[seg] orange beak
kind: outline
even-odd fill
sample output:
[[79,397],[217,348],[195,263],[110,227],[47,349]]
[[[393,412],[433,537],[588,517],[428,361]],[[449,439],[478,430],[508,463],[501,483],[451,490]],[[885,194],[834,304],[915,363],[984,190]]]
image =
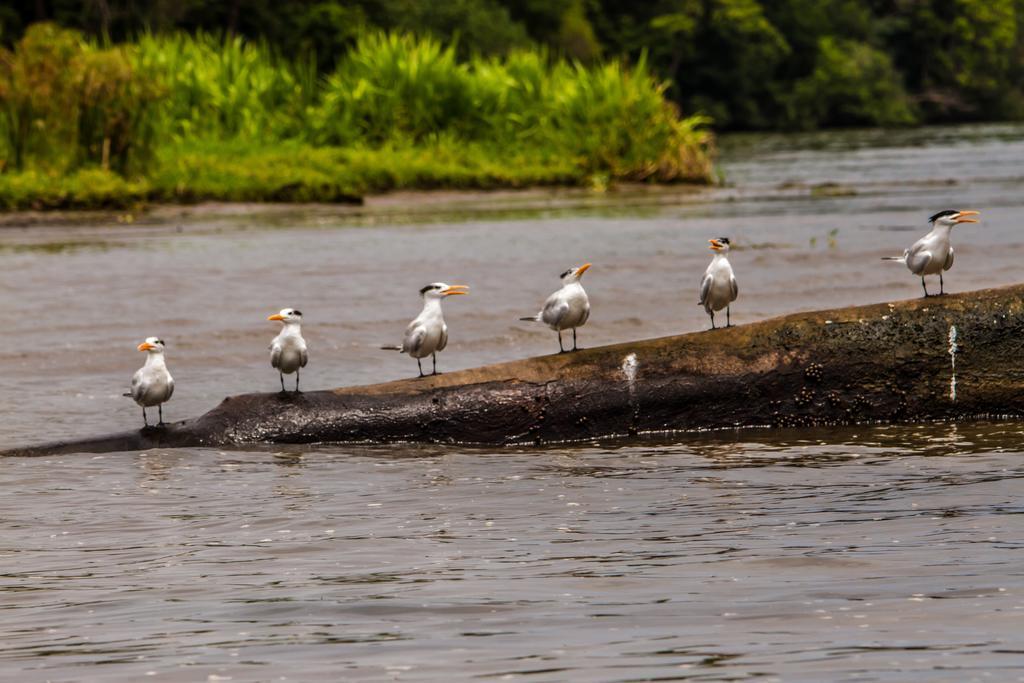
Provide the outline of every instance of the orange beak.
[[960,211],[955,221],[957,223],[978,223],[979,219],[972,218],[969,216],[976,216],[981,214],[977,211],[971,210],[964,211]]
[[591,263],[585,263],[577,269],[577,277],[582,276],[585,271],[589,269],[592,265]]
[[147,342],[142,342],[144,343],[139,344],[137,348],[138,351],[145,351],[156,348],[155,346]]
[[718,240],[714,239],[709,240],[710,245],[709,249],[717,251],[720,250],[724,247]]
[[285,318],[281,315],[279,314],[275,314],[270,316],[266,319],[269,321],[283,321],[284,319]]
[[451,285],[445,290],[444,294],[445,296],[460,295],[467,295],[469,288],[467,285]]

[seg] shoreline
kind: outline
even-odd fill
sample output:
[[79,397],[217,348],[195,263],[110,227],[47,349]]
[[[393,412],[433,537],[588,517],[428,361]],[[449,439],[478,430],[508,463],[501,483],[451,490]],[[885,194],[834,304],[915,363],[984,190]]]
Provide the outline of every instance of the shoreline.
[[191,203],[161,202],[146,203],[136,208],[104,209],[48,209],[0,211],[0,230],[51,227],[99,226],[112,224],[157,226],[195,218],[222,219],[257,216],[266,218],[302,215],[317,218],[376,216],[417,216],[451,212],[495,213],[513,211],[566,210],[589,206],[621,205],[621,200],[628,196],[630,203],[676,203],[687,200],[706,199],[711,191],[723,189],[721,185],[693,183],[639,183],[621,182],[599,190],[585,187],[540,185],[523,188],[399,190],[364,196],[361,203],[329,202],[311,202],[203,201]]

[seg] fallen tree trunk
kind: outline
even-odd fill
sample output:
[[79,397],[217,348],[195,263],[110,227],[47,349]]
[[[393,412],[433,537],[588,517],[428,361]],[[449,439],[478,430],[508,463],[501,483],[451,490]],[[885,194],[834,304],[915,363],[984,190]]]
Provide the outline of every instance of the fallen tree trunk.
[[501,445],[554,443],[663,432],[761,426],[806,426],[1019,416],[1024,412],[1024,355],[1024,285],[954,295],[791,315],[737,327],[620,344],[499,364],[426,378],[295,395],[251,394],[232,397],[201,417],[159,429],[152,428],[110,436],[7,451],[4,455],[37,455],[76,452],[101,452],[188,446],[233,446],[255,443],[388,442],[440,442]]

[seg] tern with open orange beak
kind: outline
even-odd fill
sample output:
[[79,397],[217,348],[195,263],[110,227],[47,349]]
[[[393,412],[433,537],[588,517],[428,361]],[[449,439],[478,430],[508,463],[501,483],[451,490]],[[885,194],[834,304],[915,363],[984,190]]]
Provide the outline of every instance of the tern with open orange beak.
[[301,393],[299,389],[300,369],[306,367],[308,360],[308,356],[306,343],[301,333],[302,312],[293,308],[286,308],[277,313],[266,318],[271,321],[279,321],[283,323],[281,331],[272,341],[270,346],[272,367],[279,370],[282,395],[286,392],[283,376],[294,372],[296,376],[295,393]]
[[943,210],[928,219],[932,226],[931,231],[915,243],[899,257],[883,257],[882,260],[903,262],[913,274],[920,277],[925,297],[929,296],[924,276],[938,274],[940,281],[940,295],[944,294],[943,272],[951,269],[954,259],[954,251],[950,242],[952,228],[959,223],[977,223],[979,212],[971,210]]
[[408,326],[401,346],[381,346],[385,350],[393,350],[408,354],[417,359],[420,377],[424,376],[420,359],[430,356],[433,361],[433,374],[437,375],[436,354],[446,347],[448,339],[448,329],[443,317],[441,301],[448,296],[468,294],[469,287],[465,285],[450,285],[439,282],[425,286],[419,292],[425,303],[420,313]]
[[166,366],[164,354],[165,343],[157,337],[150,337],[137,346],[137,350],[148,352],[144,366],[135,372],[131,381],[130,392],[125,394],[133,399],[143,410],[144,426],[148,427],[147,407],[158,406],[159,421],[157,426],[163,426],[162,411],[162,404],[170,399],[174,390],[174,381]]
[[738,297],[738,286],[730,263],[727,256],[730,250],[730,240],[726,237],[709,240],[710,248],[715,253],[711,262],[707,268],[700,284],[699,305],[703,306],[711,319],[712,329],[715,329],[714,313],[725,308],[727,315],[727,327],[731,326],[730,304]]
[[582,326],[587,322],[590,312],[589,299],[580,282],[582,276],[591,266],[590,262],[565,271],[560,276],[562,287],[549,296],[540,312],[534,316],[519,318],[524,321],[542,322],[558,333],[560,353],[565,353],[561,332],[571,328],[573,335],[573,351],[577,350],[577,328]]

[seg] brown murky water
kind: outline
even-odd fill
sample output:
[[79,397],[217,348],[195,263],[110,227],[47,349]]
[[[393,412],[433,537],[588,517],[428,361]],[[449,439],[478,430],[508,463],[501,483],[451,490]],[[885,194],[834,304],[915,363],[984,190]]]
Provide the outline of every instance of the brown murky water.
[[[609,444],[569,449],[493,451],[410,446],[233,451],[185,450],[3,461],[0,668],[5,679],[24,681],[442,681],[478,679],[548,681],[1003,681],[1024,680],[1023,424],[1003,423],[702,435],[667,443]],[[0,446],[133,428],[142,416],[122,392],[141,359],[133,346],[150,334],[163,336],[178,387],[166,417],[196,416],[230,393],[277,388],[265,347],[277,329],[264,318],[286,305],[303,308],[312,359],[302,382],[309,389],[386,380],[415,373],[412,360],[376,349],[396,339],[419,307],[417,288],[433,280],[470,283],[473,295],[445,303],[452,340],[440,367],[452,369],[552,351],[554,334],[515,320],[535,310],[566,267],[586,261],[593,314],[580,342],[591,345],[703,328],[707,318],[694,302],[710,236],[731,236],[740,291],[734,323],[799,310],[918,296],[919,284],[903,267],[877,258],[899,253],[926,229],[926,216],[942,208],[980,208],[984,224],[957,229],[957,261],[945,284],[952,291],[1017,282],[1023,254],[1024,127],[981,127],[726,139],[727,187],[707,190],[502,194],[471,201],[448,195],[382,200],[363,210],[311,207],[269,212],[165,210],[138,223],[0,229],[0,291],[7,320],[0,330]]]

